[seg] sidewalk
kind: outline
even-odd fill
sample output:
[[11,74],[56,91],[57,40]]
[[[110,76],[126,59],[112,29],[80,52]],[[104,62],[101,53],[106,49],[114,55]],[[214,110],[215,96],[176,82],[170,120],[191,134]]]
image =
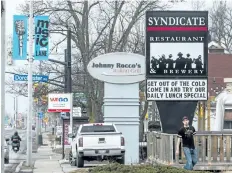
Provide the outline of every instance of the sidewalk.
[[62,169],[59,163],[60,156],[57,157],[57,156],[53,154],[51,147],[49,145],[47,146],[42,146],[38,149],[38,153],[39,157],[43,157],[43,159],[39,159],[35,161],[33,173],[63,173]]
[[21,167],[20,173],[28,172],[32,173],[69,173],[73,171],[78,170],[77,167],[72,167],[67,160],[61,160],[61,154],[54,153],[52,150],[52,146],[53,148],[51,141],[49,141],[49,136],[48,138],[49,133],[43,133],[43,146],[41,146],[38,148],[38,152],[34,154],[35,160],[34,166],[33,168],[29,168],[23,165]]

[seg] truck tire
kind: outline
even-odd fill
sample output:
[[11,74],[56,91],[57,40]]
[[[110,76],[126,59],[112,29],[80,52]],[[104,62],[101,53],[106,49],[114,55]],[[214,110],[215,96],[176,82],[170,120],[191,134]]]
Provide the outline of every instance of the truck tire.
[[121,164],[125,164],[125,156],[123,155],[121,159],[117,159],[117,163]]
[[84,161],[83,157],[79,157],[77,153],[76,157],[77,155],[76,161],[76,165],[79,169],[80,168],[84,167]]
[[76,161],[74,157],[73,159],[72,153],[70,150],[69,157],[69,162],[71,166],[76,166]]

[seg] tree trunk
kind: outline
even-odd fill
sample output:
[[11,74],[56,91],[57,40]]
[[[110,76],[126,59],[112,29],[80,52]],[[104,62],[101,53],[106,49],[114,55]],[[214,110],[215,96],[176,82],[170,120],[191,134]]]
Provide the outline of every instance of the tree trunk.
[[[145,103],[143,111],[141,115],[140,114],[140,118],[139,133],[139,140],[142,141],[143,140],[144,126],[144,121],[148,108],[148,101],[145,101]],[[141,103],[140,105],[140,111],[142,108]]]

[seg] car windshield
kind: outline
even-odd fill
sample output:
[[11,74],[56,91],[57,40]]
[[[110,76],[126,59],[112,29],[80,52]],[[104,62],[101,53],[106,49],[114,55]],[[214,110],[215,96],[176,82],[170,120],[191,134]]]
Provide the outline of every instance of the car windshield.
[[82,133],[95,132],[114,132],[116,131],[113,125],[95,125],[91,126],[83,126],[81,130]]

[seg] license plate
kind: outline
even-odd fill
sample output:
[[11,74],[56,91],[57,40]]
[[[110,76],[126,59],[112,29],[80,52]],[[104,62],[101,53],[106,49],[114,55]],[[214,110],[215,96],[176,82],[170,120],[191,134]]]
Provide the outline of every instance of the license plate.
[[14,147],[14,149],[17,149],[17,147]]
[[102,154],[106,153],[106,150],[99,150],[99,153]]

